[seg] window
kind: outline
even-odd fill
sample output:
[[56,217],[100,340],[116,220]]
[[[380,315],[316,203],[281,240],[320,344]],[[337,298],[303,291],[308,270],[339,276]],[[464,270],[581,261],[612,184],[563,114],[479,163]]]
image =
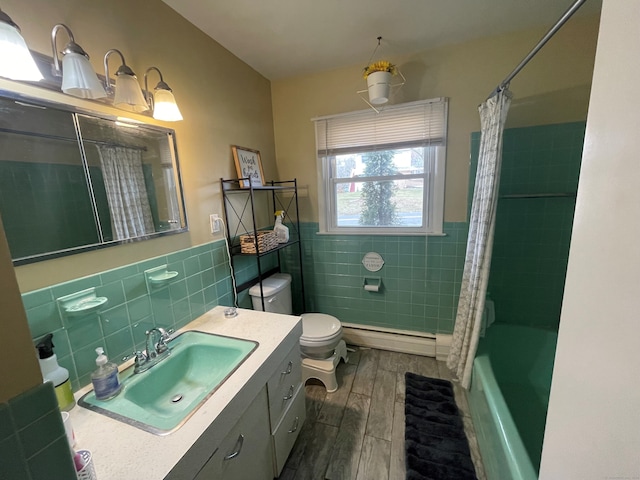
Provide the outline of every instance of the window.
[[444,180],[446,148],[447,98],[440,98],[385,107],[380,113],[370,110],[317,118],[315,120],[320,188],[320,233],[366,234],[442,234],[444,198]]

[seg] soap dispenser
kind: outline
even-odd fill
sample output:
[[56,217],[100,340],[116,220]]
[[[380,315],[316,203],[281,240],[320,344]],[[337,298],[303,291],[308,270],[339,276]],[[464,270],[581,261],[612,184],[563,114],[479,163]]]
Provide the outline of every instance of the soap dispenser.
[[99,367],[92,373],[91,378],[96,399],[101,400],[107,400],[112,398],[119,394],[122,387],[119,381],[118,372],[118,368],[116,364],[108,361],[108,357],[104,354],[104,350],[101,346],[95,350],[98,355],[96,359],[96,365]]
[[74,407],[76,403],[73,394],[68,370],[58,364],[57,357],[53,351],[54,346],[52,342],[53,334],[49,333],[35,346],[38,352],[40,368],[45,382],[52,382],[59,407],[62,411],[67,411]]

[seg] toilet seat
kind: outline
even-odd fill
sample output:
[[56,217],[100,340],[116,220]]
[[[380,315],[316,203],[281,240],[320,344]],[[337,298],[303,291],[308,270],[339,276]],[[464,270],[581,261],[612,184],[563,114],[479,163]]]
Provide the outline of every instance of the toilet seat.
[[325,359],[332,356],[336,347],[341,340],[342,336],[342,329],[340,321],[334,317],[330,315],[316,313],[302,314],[303,332],[300,338],[300,347],[302,356],[318,359]]
[[325,343],[329,343],[342,336],[342,328],[340,322],[334,317],[329,315],[316,313],[302,314],[303,332],[301,338],[301,344],[308,343],[312,344]]

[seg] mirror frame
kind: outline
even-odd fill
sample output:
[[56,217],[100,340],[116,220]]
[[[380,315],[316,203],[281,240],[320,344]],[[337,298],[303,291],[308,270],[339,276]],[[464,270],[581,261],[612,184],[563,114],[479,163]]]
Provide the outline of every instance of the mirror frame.
[[[14,266],[19,266],[81,253],[98,250],[104,248],[136,242],[172,235],[189,232],[182,177],[180,168],[175,130],[131,118],[96,111],[85,108],[58,102],[0,88],[0,97],[13,101],[21,102],[101,119],[106,121],[129,123],[142,126],[166,134],[173,139],[173,147],[172,151],[174,163],[177,192],[181,216],[185,223],[179,228],[121,240],[115,240],[69,248],[61,250],[39,254],[12,260]],[[83,163],[86,159],[81,154]]]

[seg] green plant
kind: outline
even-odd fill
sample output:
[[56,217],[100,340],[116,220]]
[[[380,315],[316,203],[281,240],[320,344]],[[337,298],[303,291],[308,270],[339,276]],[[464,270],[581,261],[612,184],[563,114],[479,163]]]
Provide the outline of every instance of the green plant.
[[[372,182],[365,182],[362,191],[362,195],[363,209],[359,219],[359,224],[369,226],[389,226],[398,224],[399,220],[396,210],[396,205],[392,198],[397,188],[393,181],[376,181]],[[364,176],[371,177],[397,174],[397,170],[393,162],[394,151],[383,151],[381,152],[375,152],[363,155],[362,159],[365,164]]]

